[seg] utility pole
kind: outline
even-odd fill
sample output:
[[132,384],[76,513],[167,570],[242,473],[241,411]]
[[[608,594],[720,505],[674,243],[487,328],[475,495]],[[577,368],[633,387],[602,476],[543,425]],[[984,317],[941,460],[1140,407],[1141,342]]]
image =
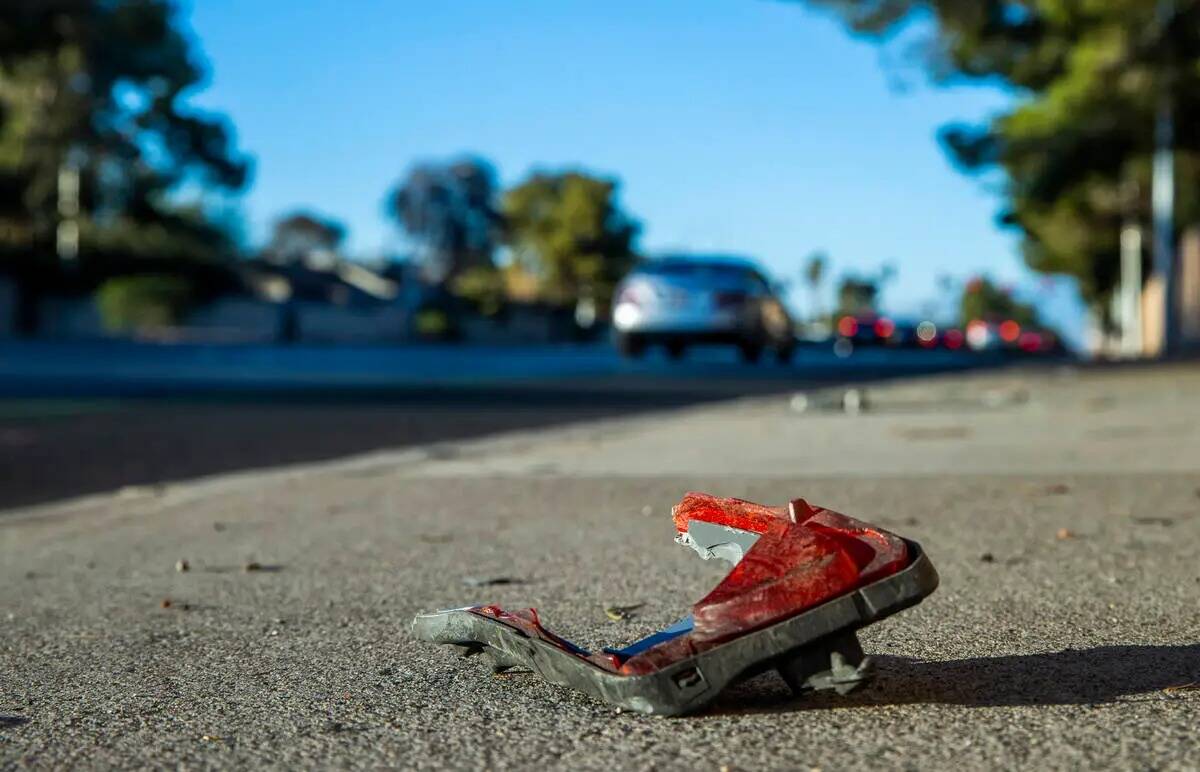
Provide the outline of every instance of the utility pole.
[[1158,0],[1157,15],[1160,32],[1160,44],[1165,52],[1155,130],[1155,149],[1152,171],[1153,263],[1150,282],[1159,294],[1155,323],[1161,334],[1160,356],[1170,355],[1176,351],[1178,338],[1178,305],[1175,270],[1174,208],[1175,184],[1173,83],[1172,68],[1174,64],[1167,35],[1174,15],[1174,0]]
[[1138,358],[1144,353],[1142,322],[1142,232],[1136,221],[1131,220],[1123,227],[1120,235],[1121,257],[1121,274],[1119,294],[1120,344],[1121,355],[1127,358]]
[[80,203],[80,170],[73,158],[64,162],[59,169],[57,183],[57,206],[59,218],[56,233],[56,251],[59,259],[65,263],[72,262],[78,258],[80,234],[79,225]]

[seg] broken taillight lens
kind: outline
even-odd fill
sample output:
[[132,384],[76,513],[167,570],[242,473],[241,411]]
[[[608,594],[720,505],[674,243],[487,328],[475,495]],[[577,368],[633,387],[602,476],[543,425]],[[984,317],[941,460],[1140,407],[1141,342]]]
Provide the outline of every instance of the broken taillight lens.
[[734,562],[732,570],[677,623],[623,648],[588,651],[547,630],[533,609],[506,611],[494,605],[481,605],[417,615],[412,629],[421,639],[464,647],[467,654],[487,652],[497,671],[524,665],[552,682],[579,688],[608,702],[646,713],[677,714],[696,710],[711,701],[726,684],[773,667],[796,693],[832,688],[842,695],[868,681],[874,668],[855,637],[855,630],[918,603],[937,587],[937,573],[918,545],[876,527],[798,499],[783,508],[689,492],[671,511],[678,540],[706,558],[717,557]]

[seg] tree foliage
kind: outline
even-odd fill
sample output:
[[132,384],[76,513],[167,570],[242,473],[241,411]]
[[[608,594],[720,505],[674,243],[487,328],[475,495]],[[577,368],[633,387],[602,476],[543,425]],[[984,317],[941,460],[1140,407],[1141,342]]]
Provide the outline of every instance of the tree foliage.
[[960,301],[960,323],[964,325],[973,320],[980,319],[987,321],[1000,322],[1013,319],[1023,327],[1038,326],[1038,316],[1036,310],[1032,305],[1015,300],[1010,289],[999,286],[986,277],[977,277],[965,283]]
[[139,261],[216,260],[227,255],[231,247],[229,236],[198,204],[181,204],[180,189],[238,191],[247,181],[249,162],[235,149],[230,130],[222,119],[188,108],[188,92],[202,82],[206,74],[189,37],[181,30],[172,0],[8,0],[0,6],[0,257],[11,260],[52,257],[59,218],[59,180],[64,169],[77,169],[79,180],[80,267],[100,276],[128,269]]
[[838,286],[836,316],[866,314],[876,313],[879,293],[879,282],[873,278],[854,275],[847,275],[842,278]]
[[525,181],[505,193],[502,206],[507,225],[508,238],[517,264],[536,278],[540,296],[548,302],[565,304],[587,297],[607,307],[615,286],[636,260],[634,245],[640,227],[617,203],[618,184],[615,180],[596,177],[576,170],[556,173],[536,172]]
[[824,278],[828,262],[828,255],[822,251],[814,251],[808,257],[804,266],[803,273],[806,283],[814,290],[820,286]]
[[495,248],[501,234],[501,219],[495,207],[497,188],[495,173],[490,164],[478,158],[465,158],[447,163],[434,162],[420,164],[412,168],[390,196],[388,209],[418,246],[417,256],[423,278],[431,284],[451,284],[463,272],[492,268]]
[[263,255],[274,262],[283,263],[299,262],[317,253],[335,256],[345,237],[346,230],[343,224],[332,219],[308,211],[297,211],[283,217],[274,224],[271,237],[263,251]]
[[160,329],[176,325],[191,307],[196,299],[194,288],[188,280],[175,275],[132,275],[116,277],[106,280],[98,289],[96,295],[97,305],[105,328],[111,332],[126,332]]
[[952,125],[943,130],[943,140],[953,158],[968,172],[1000,168],[1007,182],[1002,222],[1020,230],[1026,262],[1036,270],[1076,276],[1087,299],[1100,301],[1112,291],[1119,263],[1119,228],[1125,218],[1149,221],[1150,158],[1153,151],[1155,116],[1160,95],[1167,95],[1175,111],[1178,170],[1177,218],[1186,224],[1200,218],[1200,1],[1175,0],[1173,15],[1160,18],[1153,0],[809,0],[810,4],[832,8],[859,34],[882,37],[915,20],[933,18],[933,34],[922,49],[931,72],[940,79],[964,78],[1005,84],[1018,95],[1016,107],[980,125]]

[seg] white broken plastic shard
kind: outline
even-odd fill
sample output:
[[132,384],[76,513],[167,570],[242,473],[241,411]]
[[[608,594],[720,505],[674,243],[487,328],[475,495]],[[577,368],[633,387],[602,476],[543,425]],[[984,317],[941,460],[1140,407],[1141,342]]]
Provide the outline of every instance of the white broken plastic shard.
[[700,520],[691,520],[688,524],[688,531],[678,534],[675,541],[693,549],[704,559],[718,558],[726,561],[733,565],[737,565],[748,551],[759,538],[759,534],[753,532]]

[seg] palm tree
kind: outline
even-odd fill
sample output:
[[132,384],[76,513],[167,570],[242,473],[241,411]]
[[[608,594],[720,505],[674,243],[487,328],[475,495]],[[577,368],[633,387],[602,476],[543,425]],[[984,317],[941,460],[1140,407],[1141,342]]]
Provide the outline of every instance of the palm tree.
[[813,321],[822,318],[820,292],[827,266],[828,258],[825,252],[818,250],[813,252],[808,256],[803,274],[810,291],[810,316]]

